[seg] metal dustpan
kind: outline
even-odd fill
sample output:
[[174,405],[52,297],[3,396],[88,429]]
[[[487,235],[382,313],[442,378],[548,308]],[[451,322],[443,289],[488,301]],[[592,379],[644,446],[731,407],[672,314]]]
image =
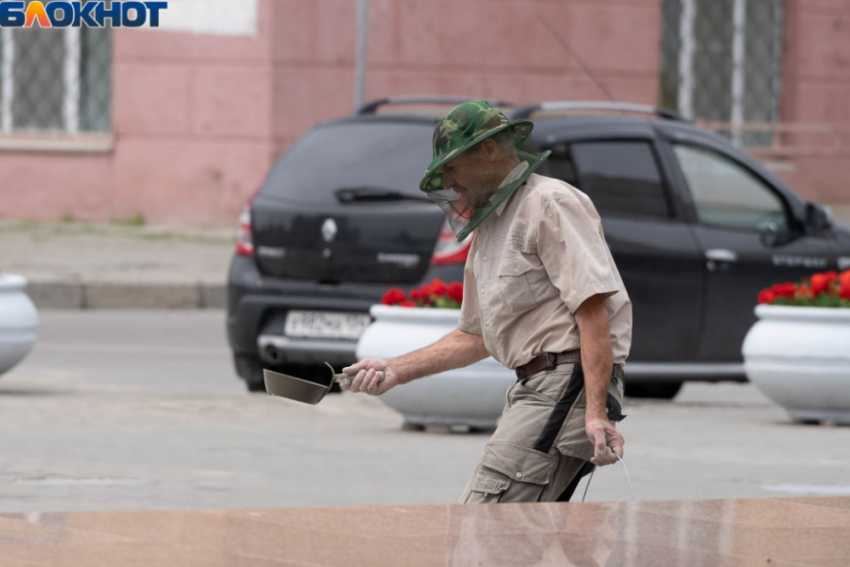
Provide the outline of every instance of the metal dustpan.
[[[263,370],[265,389],[270,394],[313,405],[318,404],[330,390],[333,384],[352,379],[345,373],[336,374],[332,366],[325,362],[331,373],[331,379],[328,384],[322,384],[266,369]],[[383,373],[379,371],[379,382],[383,380]]]

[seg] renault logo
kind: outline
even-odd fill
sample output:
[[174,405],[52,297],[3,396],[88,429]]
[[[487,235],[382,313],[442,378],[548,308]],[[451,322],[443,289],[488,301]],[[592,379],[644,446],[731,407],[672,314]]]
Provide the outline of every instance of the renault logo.
[[321,229],[324,240],[329,243],[333,241],[337,233],[337,226],[335,222],[332,218],[327,218],[324,222]]

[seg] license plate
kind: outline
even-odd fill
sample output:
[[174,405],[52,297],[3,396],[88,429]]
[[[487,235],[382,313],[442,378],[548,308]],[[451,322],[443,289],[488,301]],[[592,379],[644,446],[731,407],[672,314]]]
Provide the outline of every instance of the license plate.
[[295,337],[324,338],[353,339],[359,339],[362,334],[371,322],[371,317],[367,314],[313,311],[296,311],[288,311],[284,331],[285,335]]

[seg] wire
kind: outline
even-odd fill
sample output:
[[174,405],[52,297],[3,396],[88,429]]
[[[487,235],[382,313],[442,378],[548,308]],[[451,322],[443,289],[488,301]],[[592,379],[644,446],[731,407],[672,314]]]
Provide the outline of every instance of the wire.
[[594,467],[591,473],[588,481],[585,488],[584,494],[582,499],[582,503],[584,503],[590,483],[592,480],[594,472],[595,474],[596,467]]
[[[626,476],[630,491],[633,503],[635,500],[632,483],[630,477],[629,473],[624,461],[618,454],[614,453],[617,458],[622,465]],[[594,474],[597,467],[594,467],[586,484],[582,500],[582,503],[584,503],[586,498],[587,493]]]
[[615,453],[615,455],[621,463],[623,467],[629,486],[632,499],[632,501],[635,501],[633,489],[629,474],[624,461],[623,460],[619,455]]

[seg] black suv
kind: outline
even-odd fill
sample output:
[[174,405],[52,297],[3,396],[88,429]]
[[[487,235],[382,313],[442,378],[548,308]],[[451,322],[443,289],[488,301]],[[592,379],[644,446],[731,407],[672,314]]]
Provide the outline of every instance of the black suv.
[[[836,226],[826,208],[806,202],[766,168],[721,137],[701,129],[666,110],[631,104],[564,102],[513,108],[508,117],[536,120],[530,144],[553,152],[537,173],[563,179],[590,196],[602,217],[606,237],[634,306],[633,344],[627,367],[629,396],[673,398],[684,380],[743,381],[741,342],[755,319],[753,311],[758,291],[775,283],[795,280],[812,272],[850,268],[850,229]],[[323,360],[341,367],[354,362],[357,338],[370,320],[369,309],[391,285],[407,290],[432,280],[461,281],[470,242],[457,243],[441,210],[419,191],[418,184],[431,155],[431,138],[438,116],[376,113],[381,106],[400,104],[457,104],[467,99],[405,98],[380,100],[363,106],[353,116],[316,125],[280,158],[240,217],[240,235],[229,275],[227,329],[237,372],[251,391],[263,390],[262,367],[324,380]]]

